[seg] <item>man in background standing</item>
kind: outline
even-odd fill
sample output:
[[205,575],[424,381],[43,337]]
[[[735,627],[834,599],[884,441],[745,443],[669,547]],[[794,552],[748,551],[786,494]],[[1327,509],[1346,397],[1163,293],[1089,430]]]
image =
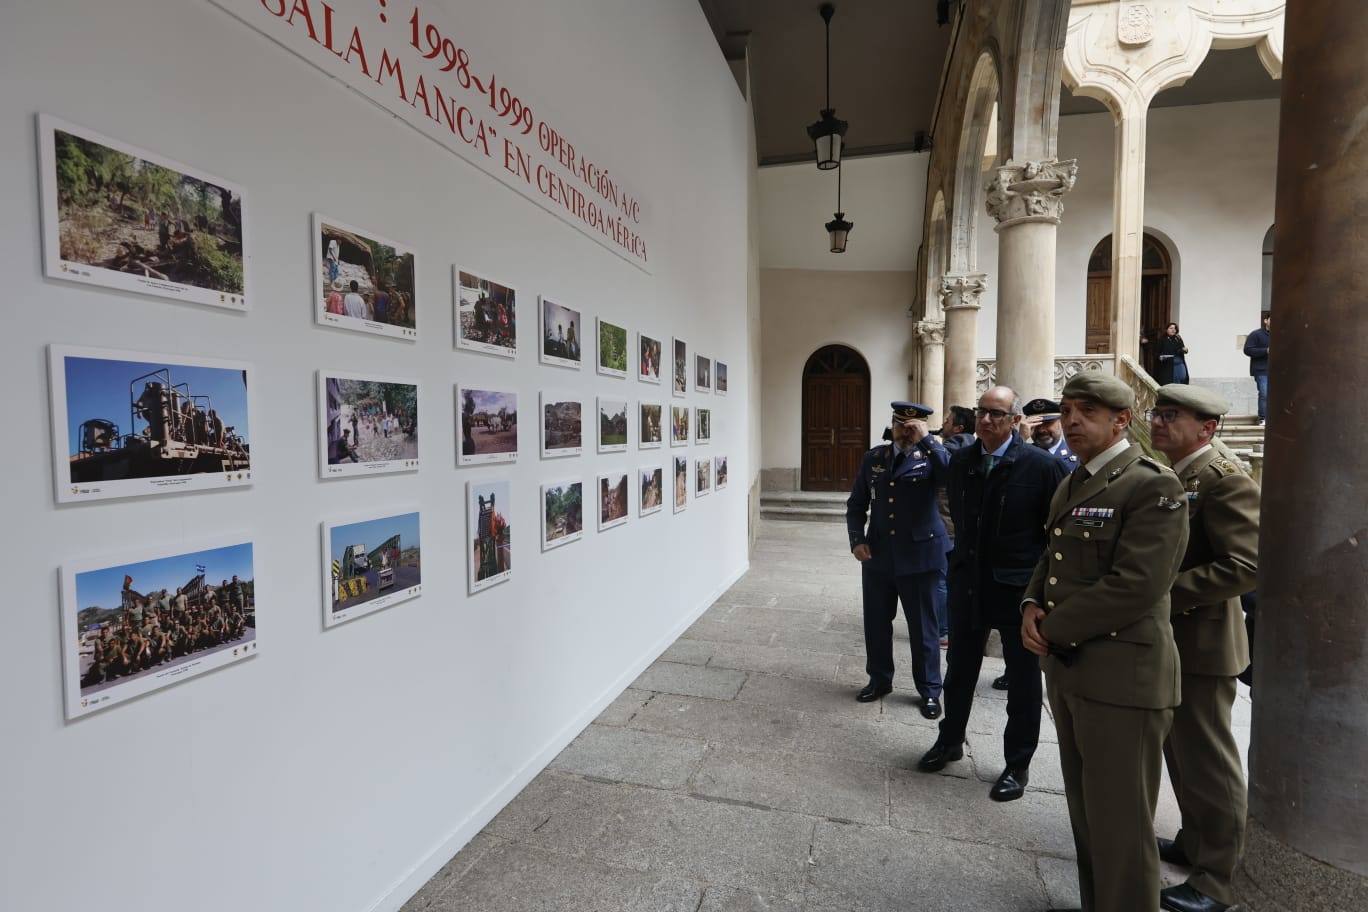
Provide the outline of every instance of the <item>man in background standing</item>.
[[1243,351],[1250,360],[1250,374],[1256,383],[1257,391],[1257,410],[1260,427],[1266,424],[1266,401],[1267,397],[1271,315],[1266,312],[1262,316],[1261,327],[1250,333],[1246,339]]

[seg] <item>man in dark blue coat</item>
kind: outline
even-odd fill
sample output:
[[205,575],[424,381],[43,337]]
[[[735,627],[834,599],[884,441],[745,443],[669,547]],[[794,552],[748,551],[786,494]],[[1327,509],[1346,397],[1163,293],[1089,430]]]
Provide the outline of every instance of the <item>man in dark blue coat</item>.
[[930,433],[925,420],[933,410],[917,403],[893,401],[892,442],[872,448],[864,457],[847,504],[847,523],[851,552],[862,564],[863,612],[869,682],[856,698],[865,703],[891,693],[893,676],[892,625],[900,598],[909,629],[914,682],[922,701],[921,713],[930,720],[940,716],[941,679],[938,627],[935,604],[937,581],[946,568],[946,531],[938,510],[936,488],[943,481],[950,454]]
[[947,489],[957,540],[949,564],[950,643],[945,684],[945,713],[936,742],[918,763],[922,771],[935,771],[963,757],[963,743],[989,630],[997,628],[1002,640],[1008,688],[1007,724],[1004,736],[1005,768],[989,794],[996,801],[1019,799],[1028,783],[1030,764],[1038,743],[1042,703],[1042,681],[1037,657],[1023,646],[1020,631],[1021,596],[1046,545],[1045,525],[1052,496],[1068,472],[1063,461],[1046,450],[1028,443],[1015,433],[1023,411],[1017,394],[1008,387],[995,387],[981,395],[976,413],[976,444],[957,451],[949,461]]
[[1266,418],[1266,404],[1268,383],[1271,316],[1267,313],[1263,313],[1260,327],[1248,335],[1243,349],[1244,353],[1250,360],[1250,374],[1256,383],[1257,393],[1257,409],[1260,425],[1264,425]]

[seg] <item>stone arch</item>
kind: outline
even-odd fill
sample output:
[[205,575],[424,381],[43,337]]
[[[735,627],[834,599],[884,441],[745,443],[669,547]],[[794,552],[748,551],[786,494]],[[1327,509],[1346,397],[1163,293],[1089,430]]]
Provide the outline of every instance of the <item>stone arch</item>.
[[[953,183],[954,198],[950,210],[950,245],[947,271],[957,273],[974,272],[977,266],[977,225],[984,197],[983,162],[989,137],[995,130],[994,112],[1001,118],[1001,82],[999,58],[995,47],[990,41],[981,52],[974,67],[963,109],[964,114],[959,136]],[[997,129],[997,157],[1001,161],[1004,136],[1003,130]]]
[[1268,313],[1271,309],[1272,277],[1273,273],[1275,244],[1275,225],[1271,225],[1264,236],[1261,249],[1262,270],[1261,297],[1261,313]]
[[1005,74],[1003,98],[1011,101],[1003,104],[1000,163],[1047,160],[1057,158],[1057,133],[1060,87],[1063,74],[1063,54],[1069,27],[1070,4],[1059,0],[1021,0],[1016,33],[1015,68]]
[[927,319],[938,319],[942,317],[940,302],[940,288],[941,278],[948,269],[949,257],[949,231],[944,190],[937,188],[931,207],[925,242],[925,283],[923,312]]

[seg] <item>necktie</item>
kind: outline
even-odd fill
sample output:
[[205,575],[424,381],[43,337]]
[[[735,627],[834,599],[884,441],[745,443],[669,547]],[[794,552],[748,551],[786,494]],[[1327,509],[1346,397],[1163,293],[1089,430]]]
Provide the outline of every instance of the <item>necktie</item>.
[[982,471],[985,477],[991,474],[996,462],[996,458],[994,455],[985,453],[982,458]]
[[895,454],[892,464],[892,473],[896,474],[898,470],[906,460],[907,453],[899,449]]
[[1080,466],[1072,475],[1073,491],[1078,491],[1087,481],[1091,477],[1091,473],[1084,467]]

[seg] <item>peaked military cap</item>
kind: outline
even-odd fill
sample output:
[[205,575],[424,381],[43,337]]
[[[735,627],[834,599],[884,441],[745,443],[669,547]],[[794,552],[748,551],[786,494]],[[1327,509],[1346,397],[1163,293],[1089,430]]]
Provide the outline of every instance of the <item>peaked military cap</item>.
[[1230,404],[1224,397],[1214,390],[1177,383],[1170,383],[1159,388],[1156,399],[1156,405],[1169,404],[1176,405],[1190,410],[1200,417],[1218,418],[1225,415],[1230,409]]
[[934,409],[926,405],[907,401],[898,400],[890,403],[894,416],[900,420],[919,419],[930,417],[934,413]]
[[1027,402],[1023,408],[1023,414],[1028,417],[1038,416],[1045,420],[1056,419],[1060,418],[1060,406],[1058,402],[1044,398],[1037,398]]
[[1085,371],[1077,374],[1067,382],[1062,392],[1062,398],[1088,399],[1112,408],[1134,408],[1135,402],[1134,393],[1126,383],[1116,377],[1096,371]]

